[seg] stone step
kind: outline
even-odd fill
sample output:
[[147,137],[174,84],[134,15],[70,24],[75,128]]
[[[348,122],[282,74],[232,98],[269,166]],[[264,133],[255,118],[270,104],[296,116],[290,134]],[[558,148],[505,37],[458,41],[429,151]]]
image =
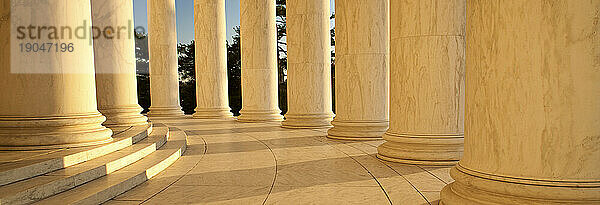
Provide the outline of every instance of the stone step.
[[65,192],[53,196],[40,201],[34,204],[100,204],[109,200],[129,190],[146,181],[164,170],[172,164],[185,152],[187,144],[186,135],[183,131],[171,131],[171,136],[165,145],[160,149],[131,165]]
[[[132,127],[126,130],[117,133],[113,135],[114,141],[106,144],[86,147],[59,149],[45,152],[25,158],[21,158],[0,162],[0,186],[5,185],[30,178],[48,173],[103,156],[130,146],[139,141],[147,137],[152,130],[152,125],[147,125]],[[11,154],[17,156],[27,156],[34,151],[10,151],[2,154]]]
[[39,176],[0,187],[0,204],[28,204],[51,196],[73,188],[80,185],[111,173],[135,162],[149,155],[164,145],[168,138],[169,132],[167,127],[155,127],[150,136],[129,147],[116,151],[98,158]]

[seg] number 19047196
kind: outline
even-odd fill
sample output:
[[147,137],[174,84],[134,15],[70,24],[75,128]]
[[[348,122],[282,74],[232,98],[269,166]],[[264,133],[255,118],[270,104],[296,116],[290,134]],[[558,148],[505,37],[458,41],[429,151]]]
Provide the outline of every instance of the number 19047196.
[[40,52],[74,52],[74,44],[72,43],[21,43],[19,44],[20,48],[20,52],[33,52],[35,53]]

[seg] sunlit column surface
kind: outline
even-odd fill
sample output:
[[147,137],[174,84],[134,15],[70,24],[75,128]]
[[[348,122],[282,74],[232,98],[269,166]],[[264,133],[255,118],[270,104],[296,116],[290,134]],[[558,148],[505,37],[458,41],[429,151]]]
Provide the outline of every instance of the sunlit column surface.
[[461,157],[463,148],[464,102],[465,91],[464,70],[464,58],[465,40],[464,36],[466,0],[425,1],[415,0],[391,0],[390,5],[391,40],[390,69],[391,75],[390,102],[390,127],[384,136],[386,142],[378,147],[379,158],[391,161],[416,164],[437,165],[448,165],[455,164]]
[[233,116],[230,110],[228,98],[227,59],[226,36],[225,5],[225,0],[194,0],[195,47],[196,89],[197,106],[194,114],[194,118],[230,118]]
[[120,0],[92,0],[92,21],[94,26],[99,29],[95,31],[98,38],[93,40],[94,50],[94,58],[96,73],[96,84],[98,108],[101,113],[106,116],[107,120],[104,125],[110,127],[123,127],[147,124],[147,118],[139,113],[143,110],[138,103],[136,72],[135,43],[133,32],[133,2]]
[[340,139],[367,140],[381,138],[388,127],[389,109],[388,104],[389,88],[389,0],[339,0],[335,2],[336,18],[336,63],[335,76],[336,116],[332,123],[334,127],[328,131],[328,137]]
[[[97,111],[95,85],[94,58],[93,49],[90,38],[69,38],[57,40],[48,38],[47,33],[28,35],[18,40],[16,27],[23,26],[51,26],[75,28],[85,24],[89,27],[91,19],[91,12],[90,1],[74,1],[68,0],[38,1],[34,2],[24,0],[20,1],[1,1],[0,6],[0,63],[0,131],[0,149],[33,149],[84,146],[110,142],[112,131],[101,125],[107,119]],[[58,50],[31,52],[21,50],[19,43],[37,43],[38,46],[47,42],[71,43],[73,49],[62,52]]]
[[148,115],[151,116],[178,116],[183,115],[180,104],[179,97],[178,57],[177,50],[177,43],[176,20],[175,0],[147,0],[148,14],[148,28],[150,67],[149,66],[150,78],[150,88],[151,104]]
[[288,111],[285,116],[286,120],[282,122],[282,127],[293,128],[331,127],[330,123],[333,117],[332,106],[331,79],[331,57],[330,16],[330,2],[327,0],[314,0],[310,1],[302,0],[288,0],[286,3],[287,37],[288,67],[287,71],[288,79],[287,83]]
[[277,46],[277,34],[275,20],[276,16],[275,9],[275,0],[244,0],[240,2],[241,13],[240,20],[241,53],[242,109],[238,118],[239,121],[247,122],[264,121],[282,121],[282,117],[278,104]]
[[545,1],[503,1],[467,0],[466,104],[464,156],[450,174],[456,181],[442,189],[441,200],[445,204],[600,204],[600,36],[598,24],[600,1],[577,1],[567,0]]

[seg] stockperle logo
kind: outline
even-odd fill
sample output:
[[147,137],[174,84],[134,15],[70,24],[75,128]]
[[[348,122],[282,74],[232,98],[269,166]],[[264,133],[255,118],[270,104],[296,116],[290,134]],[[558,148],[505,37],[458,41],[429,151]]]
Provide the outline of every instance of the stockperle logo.
[[[94,63],[94,46],[103,46],[110,45],[112,41],[135,41],[135,32],[146,33],[145,27],[134,27],[133,15],[129,18],[111,18],[119,13],[101,11],[107,13],[92,18],[92,11],[89,1],[69,0],[10,0],[10,13],[2,18],[5,22],[10,21],[11,73],[77,73],[93,71],[95,69],[84,69]],[[98,7],[104,9],[103,5],[93,5]],[[69,62],[68,65],[61,62]]]

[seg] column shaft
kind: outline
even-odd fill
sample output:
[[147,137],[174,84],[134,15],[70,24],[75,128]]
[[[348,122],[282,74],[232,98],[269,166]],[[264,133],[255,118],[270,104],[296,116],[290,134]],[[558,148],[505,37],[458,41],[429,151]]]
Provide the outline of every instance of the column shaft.
[[177,43],[176,20],[175,0],[147,0],[148,14],[148,27],[150,67],[149,69],[150,75],[150,84],[151,106],[148,116],[177,116],[183,114],[180,104],[179,97],[178,57],[177,50]]
[[226,32],[225,9],[225,0],[194,0],[195,47],[196,89],[197,107],[193,116],[196,118],[230,118],[233,116],[230,110],[228,98],[227,63]]
[[286,3],[287,36],[288,64],[287,75],[288,73],[288,111],[285,116],[287,118],[282,123],[283,127],[294,128],[331,127],[330,123],[333,117],[332,106],[331,79],[331,51],[330,22],[330,2],[326,0],[315,0],[311,1],[301,0],[288,0]]
[[450,172],[455,182],[445,187],[440,195],[443,204],[600,204],[600,34],[598,24],[598,14],[600,10],[600,1],[574,1],[570,0],[542,1],[502,1],[472,0],[467,2],[467,34],[466,86],[465,150],[463,158]]
[[463,150],[464,100],[465,91],[464,70],[464,58],[465,40],[464,36],[466,0],[425,1],[415,0],[390,0],[391,20],[391,50],[390,63],[391,81],[390,96],[391,100],[390,121],[390,127],[384,136],[386,142],[378,147],[379,158],[392,161],[416,164],[437,165],[446,165],[455,164],[460,159]]
[[240,2],[241,12],[240,21],[242,68],[242,109],[238,118],[239,121],[251,122],[256,121],[282,121],[281,111],[278,106],[277,40],[275,4],[275,0],[245,0]]
[[[41,149],[93,145],[112,141],[112,131],[101,125],[107,119],[98,112],[95,91],[94,55],[90,37],[85,28],[89,28],[91,20],[91,9],[89,1],[56,0],[35,2],[25,1],[1,1],[0,6],[0,63],[0,97],[0,149],[16,150]],[[38,26],[67,27],[73,29],[83,26],[78,37],[69,39],[68,31],[64,36],[58,35],[59,44],[65,43],[65,51],[54,49],[35,52],[28,52],[20,48],[21,43],[37,44],[38,49],[41,44],[58,41],[47,33],[37,34]],[[30,27],[37,27],[20,38],[17,32],[19,27]]]
[[136,62],[135,55],[135,42],[133,34],[133,1],[111,0],[92,0],[92,21],[93,25],[100,29],[95,31],[99,38],[94,39],[93,43],[94,47],[94,61],[96,72],[96,83],[98,110],[105,115],[107,119],[104,125],[112,128],[117,127],[124,127],[147,124],[147,118],[139,113],[143,110],[138,104],[137,97]]
[[336,116],[332,123],[334,127],[328,131],[328,137],[340,139],[367,140],[381,138],[388,127],[389,106],[388,108],[389,86],[389,0],[339,0],[335,2],[336,12],[336,66],[335,74]]

